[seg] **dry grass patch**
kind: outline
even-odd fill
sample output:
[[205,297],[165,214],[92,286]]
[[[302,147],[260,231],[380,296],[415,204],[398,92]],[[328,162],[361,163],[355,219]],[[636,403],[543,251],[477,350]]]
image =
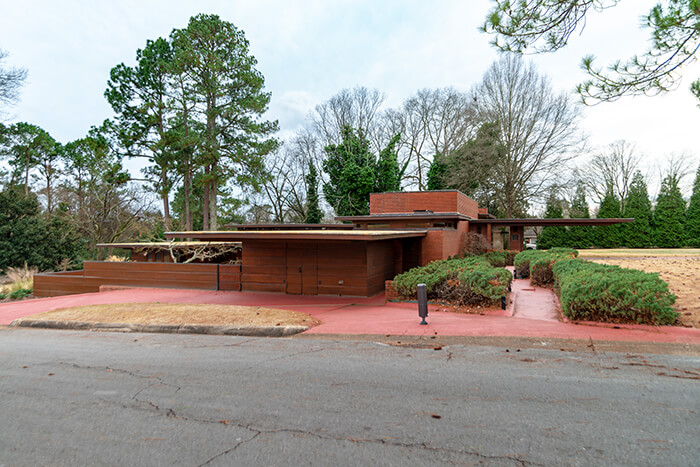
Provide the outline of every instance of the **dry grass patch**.
[[585,249],[579,250],[579,257],[584,259],[591,258],[641,258],[664,257],[675,257],[700,256],[700,249],[695,248],[663,249],[633,249],[622,248],[618,249]]
[[[682,325],[690,327],[700,328],[700,256],[694,257],[687,257],[688,255],[674,255],[664,257],[649,257],[610,259],[591,259],[598,263],[606,264],[658,273],[661,279],[668,282],[670,291],[676,295],[677,299],[674,309],[680,313],[679,321]],[[671,250],[675,251],[688,251],[686,250]]]
[[318,325],[320,321],[304,313],[279,309],[259,307],[203,304],[138,303],[123,303],[121,304],[93,305],[60,309],[31,316],[30,319],[45,320],[89,322],[180,325],[185,324],[239,326],[305,326],[312,327]]

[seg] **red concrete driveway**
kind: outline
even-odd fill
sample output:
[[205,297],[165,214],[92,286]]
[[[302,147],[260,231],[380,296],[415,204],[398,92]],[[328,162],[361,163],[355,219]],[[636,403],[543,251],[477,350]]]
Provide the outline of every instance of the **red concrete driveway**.
[[385,303],[382,295],[370,298],[318,296],[300,296],[260,293],[165,289],[130,289],[105,292],[30,300],[0,304],[0,324],[8,325],[15,319],[60,308],[97,304],[152,302],[177,303],[206,303],[273,307],[305,312],[321,320],[323,324],[311,329],[307,333],[403,335],[506,336],[581,339],[623,341],[643,341],[700,344],[700,329],[667,326],[661,327],[638,325],[613,325],[592,323],[574,324],[551,320],[516,318],[509,316],[491,316],[471,315],[437,311],[437,307],[432,306],[427,326],[420,326],[416,303]]

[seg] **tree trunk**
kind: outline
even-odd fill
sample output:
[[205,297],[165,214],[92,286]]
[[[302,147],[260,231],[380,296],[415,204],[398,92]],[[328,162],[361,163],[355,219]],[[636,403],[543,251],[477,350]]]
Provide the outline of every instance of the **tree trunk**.
[[189,159],[186,164],[186,168],[185,173],[183,191],[184,198],[185,220],[185,231],[193,231],[193,223],[192,214],[190,206],[190,198],[192,183],[192,174]]
[[209,230],[209,203],[210,185],[211,181],[209,181],[210,166],[211,165],[207,164],[204,171],[206,180],[203,191],[202,208],[203,230],[205,231]]
[[29,170],[30,172],[29,161],[29,157],[28,155],[26,160],[25,177],[25,187],[24,185],[25,191],[25,197],[28,197],[28,192],[29,192],[28,188]]
[[[47,205],[47,214],[50,214],[52,211],[52,198],[51,181],[51,177],[47,175],[46,183],[47,183],[46,187]],[[49,169],[47,170],[50,170],[50,166]]]
[[162,187],[161,190],[161,197],[163,204],[163,209],[165,230],[169,232],[172,231],[172,223],[169,206],[169,193],[166,189],[168,181],[166,169],[162,169],[161,176]]
[[[213,178],[209,185],[210,191],[209,201],[210,229],[213,230],[217,230],[218,226],[217,209],[217,181]],[[216,162],[212,166],[212,174],[215,174],[216,170]]]

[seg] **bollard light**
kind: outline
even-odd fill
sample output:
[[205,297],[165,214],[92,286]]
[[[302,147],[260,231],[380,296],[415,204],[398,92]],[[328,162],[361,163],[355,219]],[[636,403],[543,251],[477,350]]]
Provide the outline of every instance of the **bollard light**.
[[506,308],[506,298],[505,296],[501,296],[501,306],[502,310],[505,310]]
[[426,284],[418,284],[417,287],[418,309],[419,317],[423,318],[419,325],[427,325],[426,317],[428,316],[427,295],[427,288]]

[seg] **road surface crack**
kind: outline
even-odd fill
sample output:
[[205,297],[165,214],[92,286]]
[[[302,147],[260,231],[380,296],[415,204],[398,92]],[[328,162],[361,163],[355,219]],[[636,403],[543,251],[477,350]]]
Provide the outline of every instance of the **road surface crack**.
[[[133,372],[129,370],[114,368],[107,366],[101,367],[87,366],[79,365],[75,363],[65,362],[59,362],[59,364],[73,366],[74,368],[90,370],[95,370],[119,373],[142,379],[155,380],[161,385],[174,388],[176,394],[182,388],[175,384],[166,382],[159,375],[144,375]],[[138,392],[145,390],[145,387]]]
[[244,444],[253,440],[262,434],[261,432],[256,432],[251,438],[244,440],[240,441],[232,447],[228,449],[217,454],[198,466],[198,467],[202,467],[210,463],[216,459],[220,457],[224,456],[234,451],[239,447]]

